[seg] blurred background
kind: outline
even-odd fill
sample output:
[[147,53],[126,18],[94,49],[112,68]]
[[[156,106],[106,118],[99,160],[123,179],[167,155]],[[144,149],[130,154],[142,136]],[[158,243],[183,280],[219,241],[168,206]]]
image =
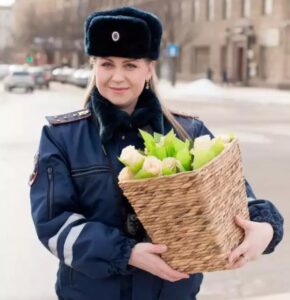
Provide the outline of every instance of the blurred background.
[[289,226],[290,208],[289,204],[290,156],[290,0],[78,0],[0,0],[0,200],[0,267],[0,300],[55,300],[54,286],[57,261],[37,240],[30,214],[28,178],[33,168],[33,156],[37,150],[41,128],[46,122],[44,116],[66,113],[82,108],[85,89],[91,73],[87,58],[83,51],[83,23],[86,16],[96,10],[102,10],[124,5],[131,5],[154,12],[163,20],[164,32],[161,48],[161,56],[156,69],[161,97],[171,109],[199,116],[215,134],[232,131],[240,138],[245,176],[251,184],[258,198],[269,199],[276,205],[285,217],[285,238],[274,254],[265,256],[241,269],[232,271],[207,273],[198,300],[290,300],[290,249]]

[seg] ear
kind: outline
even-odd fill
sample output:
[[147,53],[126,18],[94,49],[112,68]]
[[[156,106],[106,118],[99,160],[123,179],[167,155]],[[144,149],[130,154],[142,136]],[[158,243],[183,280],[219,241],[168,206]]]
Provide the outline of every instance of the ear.
[[154,61],[148,61],[148,66],[147,64],[148,68],[148,73],[146,77],[146,80],[148,80],[152,77],[154,73],[155,67],[156,62]]

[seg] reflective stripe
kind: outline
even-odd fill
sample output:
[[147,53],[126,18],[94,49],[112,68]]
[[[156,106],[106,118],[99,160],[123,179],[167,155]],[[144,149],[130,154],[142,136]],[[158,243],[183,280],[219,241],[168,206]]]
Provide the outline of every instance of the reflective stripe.
[[71,266],[73,258],[73,246],[78,237],[86,224],[82,224],[72,228],[67,236],[64,246],[64,261],[66,265]]
[[86,218],[82,215],[74,213],[70,216],[59,230],[56,235],[55,235],[49,239],[48,244],[48,246],[53,255],[54,255],[57,257],[58,257],[57,252],[57,244],[59,235],[60,235],[67,226],[76,221],[81,219],[85,219]]
[[256,199],[252,197],[249,197],[247,198],[249,202],[252,201],[256,200]]

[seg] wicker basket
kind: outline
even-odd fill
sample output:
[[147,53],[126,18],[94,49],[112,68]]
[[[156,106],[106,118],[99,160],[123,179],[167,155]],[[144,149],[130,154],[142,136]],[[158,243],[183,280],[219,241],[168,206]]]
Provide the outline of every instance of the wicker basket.
[[119,184],[135,211],[154,244],[164,244],[168,246],[168,251],[161,256],[172,268],[180,271],[190,273],[214,271],[226,269],[228,253],[243,240],[243,231],[234,224],[234,216],[239,215],[247,219],[249,218],[244,179],[242,169],[239,142],[235,139],[220,155],[203,167],[197,170],[168,176],[141,180],[135,180],[120,182]]

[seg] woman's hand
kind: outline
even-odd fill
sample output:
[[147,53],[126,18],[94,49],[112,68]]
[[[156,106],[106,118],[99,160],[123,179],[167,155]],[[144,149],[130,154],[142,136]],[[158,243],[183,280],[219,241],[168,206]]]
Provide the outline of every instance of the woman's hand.
[[238,216],[236,216],[235,219],[236,224],[243,229],[245,233],[245,237],[243,242],[237,248],[233,250],[229,256],[229,269],[234,269],[242,267],[249,261],[257,259],[264,251],[272,240],[274,232],[272,227],[269,223],[263,222],[256,222],[245,220]]
[[184,273],[179,272],[173,269],[163,261],[161,257],[158,255],[167,251],[167,247],[164,245],[148,243],[137,243],[132,250],[131,255],[129,260],[129,264],[136,267],[141,269],[168,281],[173,282],[183,279],[189,278],[189,275]]

